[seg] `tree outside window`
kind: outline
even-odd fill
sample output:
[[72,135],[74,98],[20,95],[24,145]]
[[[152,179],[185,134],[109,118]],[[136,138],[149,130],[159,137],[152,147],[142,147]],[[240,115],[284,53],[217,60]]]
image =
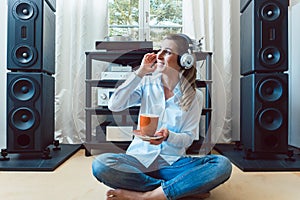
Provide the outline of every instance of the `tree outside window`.
[[134,40],[150,40],[154,42],[154,46],[158,46],[163,36],[169,33],[182,33],[182,0],[109,0],[109,35],[124,35],[128,36]]

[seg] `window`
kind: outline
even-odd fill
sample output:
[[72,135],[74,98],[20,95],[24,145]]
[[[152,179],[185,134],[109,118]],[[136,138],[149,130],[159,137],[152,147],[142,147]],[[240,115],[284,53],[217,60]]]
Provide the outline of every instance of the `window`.
[[154,42],[154,46],[157,46],[160,41],[162,36],[168,33],[182,33],[182,0],[109,0],[109,36],[118,35],[124,35],[128,36],[134,40],[150,40]]

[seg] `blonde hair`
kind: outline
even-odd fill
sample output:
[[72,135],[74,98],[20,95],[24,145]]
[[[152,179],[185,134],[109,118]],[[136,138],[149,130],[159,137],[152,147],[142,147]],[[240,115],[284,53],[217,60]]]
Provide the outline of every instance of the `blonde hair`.
[[[182,96],[180,100],[180,106],[184,111],[188,111],[195,97],[196,91],[196,82],[195,84],[196,78],[196,73],[195,62],[192,67],[189,69],[181,68],[180,79],[180,89],[181,87]],[[189,46],[189,41],[183,36],[179,34],[170,34],[163,38],[168,39],[173,41],[176,43],[179,56],[183,55],[183,54],[188,52]]]

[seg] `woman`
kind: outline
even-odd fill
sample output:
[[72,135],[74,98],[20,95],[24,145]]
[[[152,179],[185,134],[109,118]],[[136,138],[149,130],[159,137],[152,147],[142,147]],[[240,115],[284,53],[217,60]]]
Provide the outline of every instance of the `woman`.
[[97,179],[113,189],[107,192],[107,199],[137,200],[148,199],[158,200],[190,198],[205,198],[209,196],[209,191],[229,179],[231,172],[231,162],[226,158],[219,155],[209,155],[202,157],[190,157],[185,154],[186,150],[192,143],[198,133],[203,97],[202,93],[195,89],[195,83],[196,71],[195,66],[182,66],[180,60],[184,54],[189,52],[189,42],[186,35],[178,34],[173,34],[165,37],[162,42],[161,49],[157,54],[151,53],[145,55],[138,70],[116,89],[109,102],[109,109],[113,111],[120,111],[140,103],[140,113],[146,113],[159,114],[158,131],[154,134],[163,138],[144,141],[138,137],[135,137],[125,154],[118,154],[108,153],[99,155],[93,162],[93,174]]

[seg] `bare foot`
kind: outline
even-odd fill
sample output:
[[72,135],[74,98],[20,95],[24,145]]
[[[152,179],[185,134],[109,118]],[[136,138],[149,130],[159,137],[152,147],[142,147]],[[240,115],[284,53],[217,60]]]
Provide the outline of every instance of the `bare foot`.
[[136,199],[143,200],[166,200],[166,198],[163,192],[161,187],[158,188],[152,191],[144,192],[139,192],[121,189],[109,190],[107,193],[107,200],[138,200]]

